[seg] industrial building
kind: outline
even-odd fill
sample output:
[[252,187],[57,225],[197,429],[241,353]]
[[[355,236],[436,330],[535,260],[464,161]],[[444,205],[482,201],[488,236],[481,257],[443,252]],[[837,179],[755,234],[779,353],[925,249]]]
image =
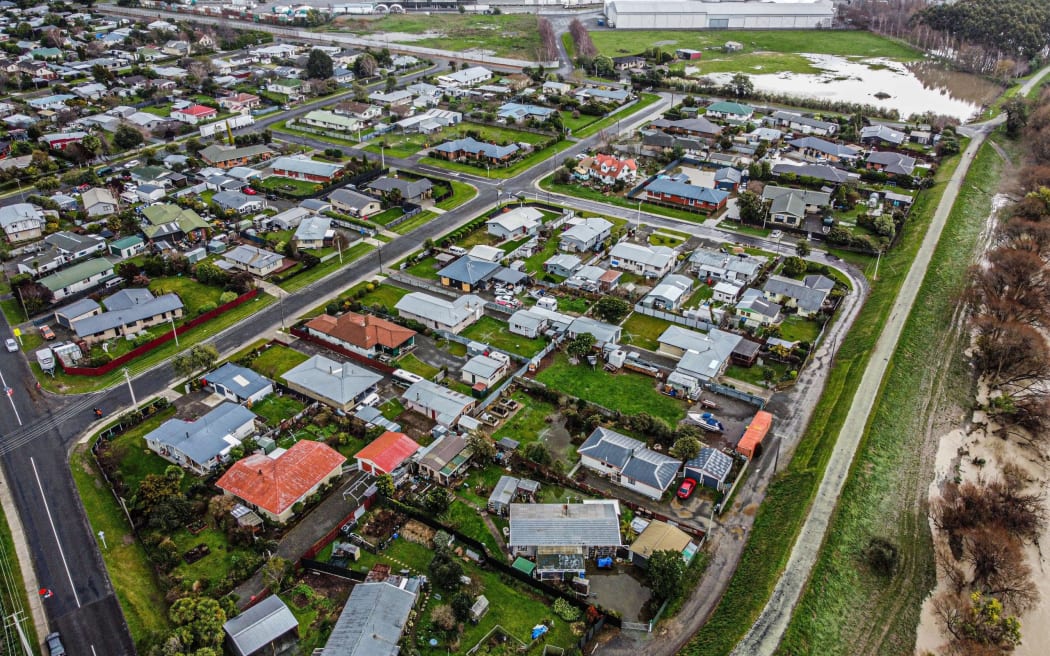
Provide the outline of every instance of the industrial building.
[[829,0],[781,2],[733,1],[673,1],[656,3],[646,0],[605,0],[604,11],[609,26],[621,29],[810,29],[830,27],[835,15],[833,3]]

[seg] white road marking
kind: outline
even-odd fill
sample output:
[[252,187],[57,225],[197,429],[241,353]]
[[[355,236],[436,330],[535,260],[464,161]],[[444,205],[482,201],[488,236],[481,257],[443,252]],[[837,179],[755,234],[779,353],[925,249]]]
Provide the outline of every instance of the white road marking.
[[30,456],[30,460],[39,489],[40,489],[43,505],[55,537],[61,559],[66,572],[77,607],[81,608],[81,603],[77,594],[61,541],[57,534],[57,530],[51,513],[46,500],[46,495],[44,491],[34,459]]
[[[14,403],[13,398],[9,393],[8,397],[15,415],[18,422],[19,426],[23,425],[16,407]],[[2,372],[0,372],[0,383],[3,387],[4,393],[7,393],[8,388],[6,382],[3,378]]]

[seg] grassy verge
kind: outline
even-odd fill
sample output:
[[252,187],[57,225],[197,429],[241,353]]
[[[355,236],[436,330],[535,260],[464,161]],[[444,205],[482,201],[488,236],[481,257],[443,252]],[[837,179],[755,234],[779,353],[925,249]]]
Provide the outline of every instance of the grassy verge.
[[[553,176],[548,176],[540,182],[541,188],[550,192],[583,199],[614,205],[620,207],[637,210],[640,204],[616,194],[607,194],[593,189],[572,184],[560,184],[553,181]],[[645,212],[696,223],[706,221],[708,215],[642,202],[642,208]],[[642,217],[643,224],[646,218]]]
[[736,572],[713,615],[687,646],[686,654],[728,654],[752,625],[768,599],[785,564],[819,482],[866,366],[871,352],[903,281],[914,259],[948,181],[958,165],[959,156],[942,161],[934,187],[918,196],[898,248],[891,250],[882,260],[879,280],[839,349],[820,400],[790,463],[771,483],[755,519],[751,534]]
[[451,210],[473,199],[477,194],[477,190],[472,186],[462,182],[451,180],[450,183],[453,195],[435,204],[436,207],[443,210]]
[[81,446],[71,455],[71,472],[93,532],[105,531],[108,549],[102,550],[102,555],[132,637],[140,653],[144,653],[148,645],[153,644],[171,629],[166,611],[167,605],[151,564],[143,547],[133,534],[121,509],[87,450]]
[[[926,515],[914,492],[921,476],[921,462],[914,451],[928,427],[931,394],[937,394],[941,376],[953,381],[942,388],[957,397],[953,400],[965,405],[971,378],[961,358],[955,356],[953,366],[930,366],[930,362],[913,354],[935,353],[944,348],[947,319],[953,316],[975,248],[988,215],[1002,169],[1002,161],[990,145],[984,145],[979,152],[962,187],[918,295],[923,301],[915,305],[906,323],[850,475],[829,528],[827,539],[814,569],[811,586],[804,592],[781,647],[789,653],[853,653],[912,654],[922,601],[934,583],[933,555]],[[872,537],[891,539],[901,550],[901,569],[892,579],[874,575],[864,564],[863,552]]]
[[[136,359],[127,366],[132,376],[170,359],[178,353],[209,338],[235,324],[260,311],[276,299],[261,291],[256,298],[226,312],[218,317],[179,336],[179,344],[170,341]],[[53,392],[67,394],[83,393],[107,388],[123,380],[123,368],[116,368],[107,374],[99,376],[77,376],[65,374],[58,367],[54,377],[44,375],[34,360],[31,367],[36,377],[46,389]]]
[[424,210],[402,223],[394,227],[392,231],[400,235],[405,235],[428,222],[438,215],[429,210]]
[[372,245],[360,242],[344,250],[341,259],[338,255],[296,275],[280,285],[282,289],[291,292],[301,289],[316,281],[333,273],[344,266],[348,265],[374,249]]
[[642,93],[637,102],[625,108],[623,108],[597,121],[591,123],[577,130],[573,129],[572,136],[580,138],[585,138],[616,123],[623,118],[628,117],[657,102],[660,98],[655,94]]
[[24,581],[21,572],[21,564],[17,557],[12,533],[5,515],[4,509],[0,509],[0,552],[7,563],[5,567],[5,585],[0,586],[0,603],[7,612],[12,612],[16,609],[26,609],[25,620],[22,626],[32,642],[36,633],[34,628],[33,615],[29,611],[29,602]]

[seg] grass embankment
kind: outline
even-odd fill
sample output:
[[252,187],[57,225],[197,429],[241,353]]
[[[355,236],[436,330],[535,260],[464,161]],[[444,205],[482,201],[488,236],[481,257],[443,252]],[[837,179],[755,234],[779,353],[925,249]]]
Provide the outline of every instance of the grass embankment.
[[[810,583],[802,597],[781,647],[788,653],[855,654],[912,654],[922,601],[935,582],[932,543],[921,497],[925,497],[924,462],[918,452],[943,391],[965,407],[972,380],[958,346],[945,336],[957,332],[949,323],[966,282],[966,273],[987,218],[1004,164],[990,144],[979,151],[959,195],[919,292],[919,298],[904,327],[850,475],[846,483]],[[891,579],[876,575],[866,566],[863,553],[872,537],[888,538],[900,548],[901,560],[899,570]],[[946,345],[954,352],[951,365],[937,366],[916,354],[944,352]]]
[[787,561],[809,505],[815,493],[872,351],[899,290],[916,255],[947,183],[958,165],[959,156],[944,161],[938,171],[935,185],[916,200],[898,246],[882,258],[879,280],[839,349],[820,400],[788,466],[770,484],[756,518],[737,570],[713,615],[687,646],[685,653],[692,655],[728,654],[752,625],[768,599]]

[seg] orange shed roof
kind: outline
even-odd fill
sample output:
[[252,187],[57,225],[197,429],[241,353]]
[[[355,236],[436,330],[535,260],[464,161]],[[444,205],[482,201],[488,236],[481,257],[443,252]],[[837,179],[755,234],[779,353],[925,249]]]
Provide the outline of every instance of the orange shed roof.
[[387,473],[391,472],[399,466],[420,448],[419,444],[403,433],[387,431],[381,435],[368,445],[355,454],[355,458],[359,460],[367,460],[373,463],[380,469]]

